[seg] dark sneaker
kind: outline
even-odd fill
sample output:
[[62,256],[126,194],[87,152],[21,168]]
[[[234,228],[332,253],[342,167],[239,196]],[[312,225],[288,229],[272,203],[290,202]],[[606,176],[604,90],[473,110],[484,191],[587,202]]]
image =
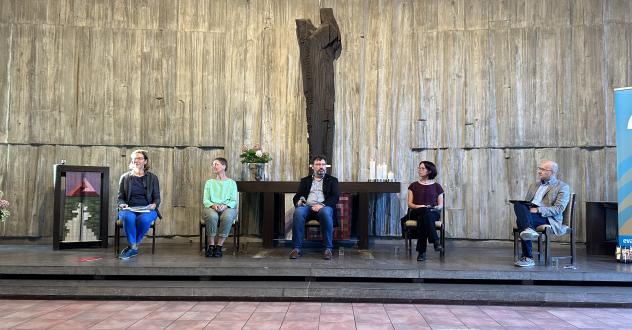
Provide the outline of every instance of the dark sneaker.
[[325,249],[323,256],[323,259],[326,260],[331,260],[332,256],[332,250],[330,249]]
[[214,257],[215,250],[215,246],[209,245],[208,245],[205,251],[205,257]]
[[426,260],[426,254],[425,252],[423,253],[419,253],[417,257],[417,261],[422,261]]
[[125,254],[121,256],[121,259],[126,260],[127,260],[138,255],[138,249],[131,249],[131,248],[127,250]]
[[214,251],[214,255],[212,256],[220,258],[222,257],[222,246],[216,245]]
[[121,252],[118,257],[119,259],[123,259],[123,258],[130,249],[130,247],[128,246],[124,248]]
[[301,256],[301,253],[299,249],[293,249],[290,254],[290,259],[296,259]]
[[518,267],[530,267],[535,265],[535,264],[532,258],[526,257],[521,257],[518,261],[513,264]]

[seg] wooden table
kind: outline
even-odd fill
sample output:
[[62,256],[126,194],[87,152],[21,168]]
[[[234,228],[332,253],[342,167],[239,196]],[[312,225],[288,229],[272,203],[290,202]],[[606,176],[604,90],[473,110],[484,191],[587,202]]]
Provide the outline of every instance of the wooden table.
[[[246,193],[262,193],[262,234],[263,246],[266,248],[272,248],[275,233],[276,219],[283,210],[283,193],[296,193],[299,183],[298,181],[237,181],[238,191]],[[367,249],[369,245],[368,233],[369,225],[369,194],[374,193],[400,193],[400,182],[339,182],[339,189],[341,193],[353,193],[358,195],[358,209],[352,211],[357,212],[358,247],[362,249]]]

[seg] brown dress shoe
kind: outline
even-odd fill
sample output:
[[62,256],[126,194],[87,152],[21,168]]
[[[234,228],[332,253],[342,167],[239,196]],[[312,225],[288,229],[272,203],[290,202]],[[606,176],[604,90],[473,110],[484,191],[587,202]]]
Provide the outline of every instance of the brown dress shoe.
[[325,249],[323,257],[323,259],[328,260],[330,260],[332,257],[332,253],[331,249]]
[[301,254],[300,250],[296,249],[293,249],[290,254],[290,259],[296,259],[301,256]]

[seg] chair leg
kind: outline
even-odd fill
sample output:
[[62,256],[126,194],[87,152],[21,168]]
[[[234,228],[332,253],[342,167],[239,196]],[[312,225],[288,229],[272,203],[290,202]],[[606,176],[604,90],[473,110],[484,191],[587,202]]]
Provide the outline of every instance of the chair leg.
[[570,240],[572,240],[571,245],[571,265],[574,266],[576,261],[576,244],[575,237],[574,237]]
[[406,231],[404,228],[404,232],[403,230],[402,234],[405,245],[405,253],[407,253],[408,249],[408,244],[406,235]]
[[237,247],[237,251],[239,251],[240,247],[240,231],[241,233],[240,226],[240,222],[237,222],[237,227],[236,225],[237,233],[237,241],[236,239]]
[[208,244],[206,232],[206,224],[201,223],[200,226],[200,251],[205,251],[207,244]]
[[548,266],[550,263],[550,250],[551,240],[550,238],[552,234],[552,232],[547,228],[545,232],[545,251],[544,255],[545,261],[545,266]]
[[538,260],[541,261],[542,259],[542,234],[541,234],[539,235],[538,236],[538,245],[537,243],[538,249]]
[[573,266],[575,265],[576,257],[576,243],[575,228],[571,228],[571,242],[570,246],[571,252],[571,265]]
[[440,240],[442,248],[441,252],[440,253],[440,257],[445,257],[445,252],[446,248],[445,243],[445,228],[443,225],[440,231]]
[[518,232],[515,230],[513,230],[514,248],[514,261],[516,261],[520,258],[518,256],[519,254],[519,247]]
[[206,225],[204,225],[203,234],[203,248],[205,248],[208,244],[208,238],[206,229]]
[[411,241],[409,229],[406,228],[404,232],[404,237],[406,252],[409,255],[411,255]]
[[236,223],[233,223],[232,227],[233,231],[233,248],[235,252],[237,252],[239,247],[238,248],[237,241],[238,235],[237,231],[237,227]]
[[120,228],[116,223],[115,225],[114,243],[115,247],[115,254],[118,256],[120,249],[119,250],[120,238]]
[[155,252],[155,245],[156,233],[156,229],[155,222],[153,226],[152,224],[153,231],[152,238],[152,256]]
[[204,224],[200,223],[199,228],[199,251],[202,251],[203,249],[203,225]]

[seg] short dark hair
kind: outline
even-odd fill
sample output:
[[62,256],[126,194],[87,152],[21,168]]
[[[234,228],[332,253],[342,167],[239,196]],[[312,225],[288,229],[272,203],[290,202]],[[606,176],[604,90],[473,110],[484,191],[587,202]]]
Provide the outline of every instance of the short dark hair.
[[424,160],[419,163],[419,167],[420,166],[423,164],[427,171],[428,170],[429,171],[428,178],[432,180],[433,179],[437,176],[438,172],[437,171],[436,165],[433,162]]
[[213,160],[216,161],[220,162],[223,166],[227,167],[227,160],[224,158],[222,157],[218,157]]
[[313,164],[316,161],[322,160],[326,163],[327,161],[325,157],[321,155],[316,155],[318,156],[314,156],[311,163]]

